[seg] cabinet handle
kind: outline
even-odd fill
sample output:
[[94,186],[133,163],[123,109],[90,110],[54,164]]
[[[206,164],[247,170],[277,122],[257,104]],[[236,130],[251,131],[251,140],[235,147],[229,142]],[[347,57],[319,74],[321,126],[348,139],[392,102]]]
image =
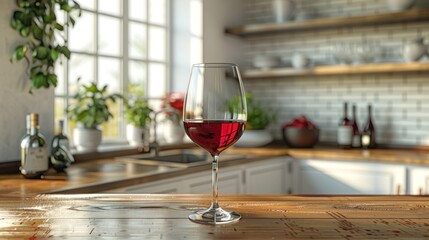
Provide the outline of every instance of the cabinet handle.
[[401,186],[399,183],[397,186],[397,190],[396,195],[400,195],[401,191]]

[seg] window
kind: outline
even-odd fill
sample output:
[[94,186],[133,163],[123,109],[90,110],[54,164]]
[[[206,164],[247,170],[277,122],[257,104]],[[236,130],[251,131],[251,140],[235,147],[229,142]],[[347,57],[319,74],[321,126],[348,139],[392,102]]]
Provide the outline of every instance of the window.
[[[79,85],[94,81],[100,86],[108,84],[109,92],[118,92],[122,94],[127,91],[127,86],[132,83],[143,85],[148,99],[159,99],[165,96],[168,85],[167,80],[169,68],[169,52],[168,45],[169,33],[168,18],[169,0],[84,0],[80,2],[82,9],[82,16],[78,18],[74,27],[67,30],[68,46],[72,53],[70,61],[63,61],[63,65],[58,65],[56,69],[58,75],[59,83],[55,91],[55,117],[56,122],[60,119],[66,120],[66,130],[71,137],[74,124],[67,121],[66,106],[73,100],[72,96],[78,91]],[[109,141],[119,140],[125,137],[125,124],[122,116],[123,103],[118,103],[109,107],[115,117],[103,126],[103,139]]]

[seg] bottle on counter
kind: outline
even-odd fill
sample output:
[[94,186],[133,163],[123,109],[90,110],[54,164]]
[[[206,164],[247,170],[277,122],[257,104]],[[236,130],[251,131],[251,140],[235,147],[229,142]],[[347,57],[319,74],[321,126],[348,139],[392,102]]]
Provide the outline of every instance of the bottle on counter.
[[372,107],[369,103],[368,108],[368,119],[364,129],[363,128],[361,139],[361,143],[363,148],[367,149],[374,148],[376,147],[375,134],[375,130],[374,125],[372,121],[372,115],[371,117]]
[[360,148],[361,146],[361,136],[359,131],[358,122],[357,124],[356,109],[356,105],[353,105],[352,108],[352,126],[353,130],[352,145],[353,148]]
[[74,163],[74,159],[73,156],[70,151],[70,146],[68,137],[64,134],[64,121],[60,120],[58,125],[59,129],[59,130],[58,134],[53,137],[51,144],[51,150],[50,165],[58,172],[64,172],[65,169],[70,166],[73,161]]
[[45,139],[42,134],[39,133],[39,115],[36,113],[31,113],[27,118],[27,128],[29,125],[29,129],[27,129],[28,134],[24,136],[21,142],[21,162],[20,171],[22,175],[26,178],[41,178],[48,169],[48,150],[47,145]]
[[349,149],[352,147],[353,129],[352,122],[348,117],[348,105],[345,101],[344,106],[344,108],[343,117],[340,122],[338,127],[337,136],[337,143],[339,147],[340,148],[345,149]]

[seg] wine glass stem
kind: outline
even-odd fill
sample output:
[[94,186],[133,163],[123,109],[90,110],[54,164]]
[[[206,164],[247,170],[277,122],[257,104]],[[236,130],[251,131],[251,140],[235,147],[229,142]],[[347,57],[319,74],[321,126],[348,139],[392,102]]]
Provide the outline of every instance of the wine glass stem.
[[212,168],[212,208],[215,209],[219,208],[218,201],[218,160],[219,156],[218,155],[214,155],[213,157]]

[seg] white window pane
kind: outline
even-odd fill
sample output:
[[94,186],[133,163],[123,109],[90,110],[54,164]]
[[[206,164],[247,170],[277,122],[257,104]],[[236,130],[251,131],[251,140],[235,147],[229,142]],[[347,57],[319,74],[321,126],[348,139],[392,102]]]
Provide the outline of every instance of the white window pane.
[[193,63],[197,63],[202,62],[202,50],[203,48],[202,39],[197,37],[191,37],[190,42],[190,46],[192,46],[190,49],[190,62]]
[[65,63],[66,62],[62,59],[61,59],[55,63],[55,73],[57,76],[57,85],[55,89],[55,95],[64,95],[65,93],[65,65],[63,64],[61,64],[61,62]]
[[190,3],[190,12],[192,13],[192,17],[188,18],[190,19],[190,22],[189,23],[191,32],[193,35],[202,37],[202,20],[203,22],[202,13],[202,4],[201,0],[192,0]]
[[98,48],[100,53],[103,54],[115,56],[119,56],[120,54],[121,40],[120,42],[121,36],[120,25],[121,21],[120,19],[111,17],[103,16],[99,16],[99,44]]
[[95,48],[95,40],[94,36],[95,22],[95,15],[92,13],[83,11],[81,18],[77,19],[76,23],[74,27],[70,28],[69,33],[69,49],[72,51],[79,51],[93,53]]
[[149,21],[152,23],[156,24],[165,25],[167,21],[166,20],[166,1],[164,0],[150,0],[149,5]]
[[78,89],[79,89],[77,83],[78,78],[81,78],[79,84],[86,84],[95,80],[94,77],[94,71],[95,67],[94,65],[95,61],[94,57],[73,53],[69,62],[69,95],[72,96],[77,93]]
[[134,20],[145,21],[147,20],[146,11],[147,13],[147,1],[145,0],[129,0],[129,18]]
[[150,27],[149,30],[149,60],[165,61],[166,57],[166,31],[164,28],[156,27]]
[[165,64],[154,63],[150,63],[152,64],[149,64],[149,84],[148,93],[147,93],[149,97],[164,97],[166,92],[166,68]]
[[[79,1],[79,6],[80,4],[81,8],[91,10],[95,10],[95,0],[82,0],[84,1]],[[106,0],[101,0],[104,1]]]
[[121,15],[121,6],[122,2],[119,0],[99,0],[98,2],[99,6],[99,10],[100,12],[114,15],[119,16]]
[[121,82],[121,62],[119,59],[111,58],[100,57],[98,62],[99,64],[98,79],[98,83],[99,87],[106,85],[108,85],[108,92],[111,93],[119,93],[121,90],[120,84]]
[[145,93],[146,91],[146,81],[147,83],[146,76],[146,63],[144,62],[130,61],[129,64],[129,83],[132,84],[143,85],[144,87]]
[[146,33],[146,25],[138,23],[132,22],[129,25],[129,49],[128,49],[130,57],[135,58],[141,59],[145,59],[146,57],[147,51],[147,47],[146,40],[147,42]]

